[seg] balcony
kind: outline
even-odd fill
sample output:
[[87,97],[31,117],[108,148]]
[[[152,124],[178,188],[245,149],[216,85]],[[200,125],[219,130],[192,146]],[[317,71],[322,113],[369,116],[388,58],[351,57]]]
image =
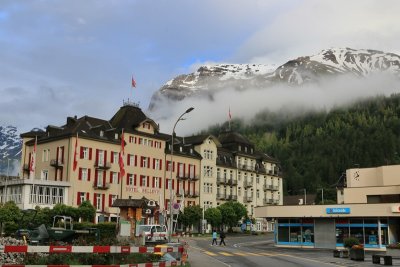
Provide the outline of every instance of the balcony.
[[110,183],[101,184],[99,183],[96,184],[95,182],[93,185],[94,190],[95,189],[102,190],[106,190],[110,188]]
[[216,199],[217,198],[219,200],[225,200],[226,196],[226,194],[224,193],[217,193]]
[[189,175],[185,174],[177,174],[176,178],[179,180],[188,180],[189,179]]
[[228,200],[237,201],[237,195],[229,195],[228,198]]
[[237,184],[237,180],[233,178],[231,178],[228,180],[228,184],[232,186],[236,186]]
[[272,201],[274,202],[272,204],[278,205],[279,203],[279,199],[273,199]]
[[272,191],[278,191],[279,190],[279,186],[277,185],[272,185],[271,188]]
[[198,191],[194,191],[192,192],[188,192],[187,194],[187,198],[197,198],[199,196],[199,192]]
[[218,177],[217,175],[217,182],[216,180],[217,184],[227,184],[227,179],[224,177]]
[[263,187],[264,192],[265,191],[270,190],[272,190],[273,186],[269,184],[264,184]]
[[273,200],[268,198],[264,198],[263,201],[263,202],[265,205],[272,204],[273,204]]
[[253,185],[253,181],[249,180],[245,180],[244,183],[244,187],[247,188],[254,186]]
[[253,196],[251,195],[246,195],[248,196],[244,196],[243,200],[245,201],[243,202],[252,202],[253,200]]
[[63,160],[52,159],[50,162],[50,164],[51,166],[57,168],[55,169],[62,168],[63,168],[64,164],[62,161]]
[[249,165],[243,164],[239,164],[238,163],[237,168],[245,171],[255,171],[255,168]]
[[100,169],[104,169],[104,170],[112,168],[111,167],[111,166],[110,162],[95,162],[95,168]]
[[188,178],[189,181],[195,181],[199,180],[199,175],[189,175]]

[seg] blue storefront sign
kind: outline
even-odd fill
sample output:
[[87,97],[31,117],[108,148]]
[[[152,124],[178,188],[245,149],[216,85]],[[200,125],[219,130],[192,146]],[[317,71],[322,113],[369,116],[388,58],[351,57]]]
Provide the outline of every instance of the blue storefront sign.
[[326,208],[326,213],[329,214],[350,214],[350,208]]

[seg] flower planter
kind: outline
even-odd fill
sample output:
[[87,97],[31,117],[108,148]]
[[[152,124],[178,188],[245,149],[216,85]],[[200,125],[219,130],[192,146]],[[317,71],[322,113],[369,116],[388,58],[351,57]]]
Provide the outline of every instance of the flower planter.
[[400,257],[400,249],[398,249],[386,248],[386,255],[389,256],[396,257]]
[[362,261],[364,261],[364,249],[352,249],[351,247],[349,254],[351,260]]

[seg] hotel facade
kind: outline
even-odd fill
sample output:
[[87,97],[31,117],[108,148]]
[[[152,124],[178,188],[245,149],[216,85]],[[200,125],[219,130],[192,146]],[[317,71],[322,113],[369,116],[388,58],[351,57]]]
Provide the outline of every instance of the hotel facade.
[[[109,121],[87,116],[79,117],[68,117],[65,126],[48,126],[45,131],[31,131],[21,135],[23,141],[20,176],[0,181],[1,202],[12,200],[22,209],[33,208],[37,206],[50,208],[59,203],[77,207],[84,201],[90,201],[96,209],[96,221],[116,221],[120,210],[112,206],[115,199],[139,199],[143,197],[158,203],[160,208],[168,210],[170,198],[170,184],[172,188],[173,203],[177,202],[184,206],[199,205],[204,208],[215,207],[227,201],[237,201],[245,205],[250,216],[254,218],[254,207],[266,204],[277,205],[282,204],[282,177],[280,177],[279,162],[266,154],[255,151],[254,145],[238,133],[226,132],[217,137],[210,135],[183,137],[174,136],[173,152],[171,156],[171,135],[160,133],[158,125],[144,114],[138,106],[126,102]],[[121,178],[119,160],[122,132],[124,141],[123,163],[126,174]],[[257,228],[260,231],[272,230],[265,219],[257,219]],[[31,171],[32,154],[36,154],[34,172]],[[155,223],[152,218],[147,223]],[[74,171],[74,161],[77,165]]]

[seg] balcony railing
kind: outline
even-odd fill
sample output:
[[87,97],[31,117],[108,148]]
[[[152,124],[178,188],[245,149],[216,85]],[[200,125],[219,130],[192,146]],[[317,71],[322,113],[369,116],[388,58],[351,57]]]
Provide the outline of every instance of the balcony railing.
[[273,200],[268,198],[264,198],[263,203],[267,205],[270,204],[274,203],[273,202]]
[[255,168],[252,166],[244,164],[239,164],[238,163],[237,168],[245,171],[255,171]]
[[100,169],[107,169],[111,168],[111,163],[109,162],[95,162],[95,168]]
[[63,168],[64,163],[63,162],[62,160],[61,160],[54,159],[50,160],[50,165],[56,168]]
[[188,175],[184,174],[177,174],[176,178],[179,180],[188,180],[189,179]]
[[228,198],[228,200],[237,201],[237,195],[229,195]]
[[279,199],[273,199],[273,204],[279,204]]
[[226,198],[226,194],[224,193],[217,193],[216,199],[217,198],[219,200],[224,200]]
[[253,196],[252,195],[251,195],[244,196],[244,200],[243,198],[244,202],[252,202],[253,200]]
[[249,180],[245,180],[244,183],[244,187],[246,188],[254,186],[253,185],[253,181]]
[[279,189],[279,186],[277,185],[272,185],[271,188],[271,190],[276,191],[280,190]]
[[199,175],[189,175],[188,178],[188,180],[194,181],[199,180]]
[[98,183],[94,183],[93,186],[94,189],[105,190],[110,188],[110,183],[100,184]]
[[232,186],[238,185],[237,184],[237,180],[233,178],[229,178],[231,179],[228,179],[228,184]]
[[190,191],[192,192],[187,192],[187,197],[190,198],[195,198],[199,196],[199,192],[197,191]]
[[218,177],[217,175],[217,184],[226,184],[227,183],[227,179],[224,177]]

